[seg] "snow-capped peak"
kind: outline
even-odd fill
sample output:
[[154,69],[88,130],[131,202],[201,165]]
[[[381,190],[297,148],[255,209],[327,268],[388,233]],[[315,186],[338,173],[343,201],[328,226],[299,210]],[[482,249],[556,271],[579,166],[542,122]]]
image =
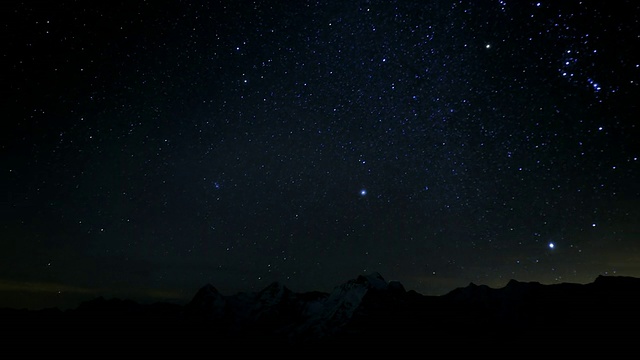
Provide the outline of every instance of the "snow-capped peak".
[[388,284],[381,275],[381,274],[377,272],[373,272],[366,275],[360,275],[355,282],[359,283],[366,284],[368,288],[378,290],[387,290]]

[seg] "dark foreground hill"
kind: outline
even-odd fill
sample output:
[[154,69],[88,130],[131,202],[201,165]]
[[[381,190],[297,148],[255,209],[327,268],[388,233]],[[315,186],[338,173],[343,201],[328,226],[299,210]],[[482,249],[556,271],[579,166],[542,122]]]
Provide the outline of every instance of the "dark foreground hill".
[[64,311],[53,309],[36,311],[0,309],[3,333],[0,345],[7,358],[26,358],[31,355],[134,358],[161,357],[235,358],[244,356],[274,358],[445,358],[472,357],[485,358],[575,358],[587,356],[599,358],[628,358],[628,352],[640,349],[640,278],[599,276],[593,283],[544,285],[533,282],[525,283],[512,280],[505,287],[497,289],[471,284],[442,296],[425,296],[405,289],[400,283],[385,281],[378,273],[356,278],[338,286],[330,293],[296,293],[279,283],[274,283],[259,292],[223,296],[211,285],[204,286],[187,305],[165,303],[141,304],[128,300],[99,298],[84,303],[75,309]]

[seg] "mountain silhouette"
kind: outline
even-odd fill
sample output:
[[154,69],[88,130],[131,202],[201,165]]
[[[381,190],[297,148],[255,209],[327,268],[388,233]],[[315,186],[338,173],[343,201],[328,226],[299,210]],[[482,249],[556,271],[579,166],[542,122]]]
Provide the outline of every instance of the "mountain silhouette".
[[275,282],[258,292],[241,292],[234,295],[223,295],[211,284],[204,285],[188,303],[183,305],[168,303],[141,304],[131,300],[97,298],[83,303],[71,310],[46,309],[42,310],[0,309],[0,314],[6,333],[0,344],[5,351],[19,353],[44,351],[69,355],[86,347],[107,354],[135,351],[140,353],[183,356],[208,351],[218,355],[260,353],[264,356],[323,357],[336,355],[405,357],[412,352],[442,356],[472,355],[476,356],[522,358],[564,354],[569,356],[605,354],[608,359],[621,355],[640,341],[640,278],[601,275],[589,284],[562,283],[550,285],[512,280],[505,287],[496,289],[472,283],[441,296],[426,296],[405,288],[400,282],[388,282],[377,272],[355,278],[337,286],[330,292],[294,292],[281,283]]

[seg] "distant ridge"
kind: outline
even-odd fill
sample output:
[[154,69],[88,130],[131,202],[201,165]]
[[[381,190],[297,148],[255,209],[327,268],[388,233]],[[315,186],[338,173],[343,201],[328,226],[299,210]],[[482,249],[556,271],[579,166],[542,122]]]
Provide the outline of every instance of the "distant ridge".
[[400,282],[386,280],[378,273],[374,272],[351,279],[337,286],[330,292],[295,293],[281,283],[275,282],[257,292],[222,296],[212,284],[203,285],[186,305],[163,303],[143,305],[130,300],[97,298],[83,303],[75,309],[64,311],[53,309],[35,311],[0,309],[4,325],[13,330],[0,343],[4,348],[20,344],[27,348],[34,344],[69,345],[70,339],[97,346],[129,344],[136,347],[171,350],[215,346],[219,349],[248,349],[245,345],[259,346],[265,351],[313,347],[318,350],[317,355],[336,348],[364,348],[376,344],[385,344],[404,349],[416,349],[428,345],[432,351],[472,352],[487,355],[483,348],[498,341],[531,348],[532,354],[542,344],[580,351],[583,346],[594,351],[611,347],[622,348],[636,343],[640,336],[640,278],[600,275],[590,284],[563,283],[550,285],[512,280],[500,289],[472,283],[441,296],[425,296],[413,291],[407,291]]

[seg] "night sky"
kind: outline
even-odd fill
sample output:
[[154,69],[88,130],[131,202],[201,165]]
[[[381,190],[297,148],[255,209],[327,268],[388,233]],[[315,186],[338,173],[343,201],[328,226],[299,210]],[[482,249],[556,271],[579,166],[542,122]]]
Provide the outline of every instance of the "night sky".
[[296,292],[327,290],[361,274],[376,272],[424,295],[439,295],[471,283],[502,287],[510,280],[589,283],[599,275],[640,276],[640,57],[640,3],[633,1],[406,1],[135,1],[4,1],[0,7],[2,43],[1,161],[0,307],[71,307],[98,296],[187,303],[201,286],[211,282],[223,295],[260,290],[277,280]]

